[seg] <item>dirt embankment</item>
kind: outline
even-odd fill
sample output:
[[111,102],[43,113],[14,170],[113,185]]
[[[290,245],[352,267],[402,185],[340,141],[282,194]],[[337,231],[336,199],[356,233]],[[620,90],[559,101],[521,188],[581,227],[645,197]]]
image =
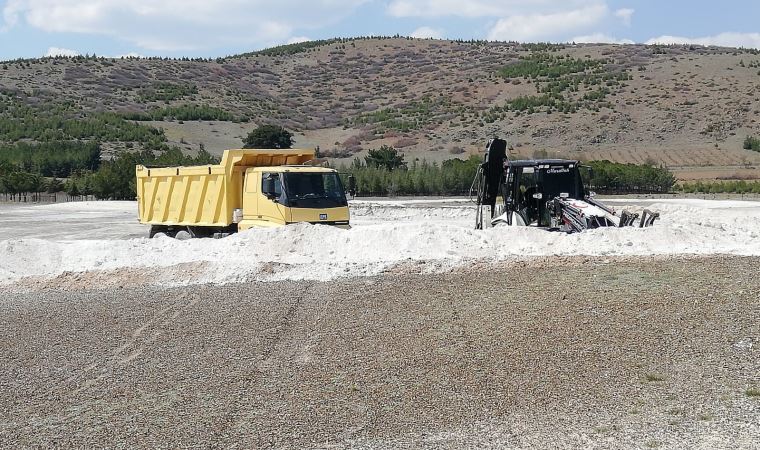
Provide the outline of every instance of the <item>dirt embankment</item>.
[[759,355],[760,278],[755,275],[760,258],[718,257],[696,258],[540,258],[531,263],[486,265],[441,275],[393,275],[328,283],[290,282],[180,288],[135,288],[63,292],[51,289],[0,298],[0,359],[0,446],[303,447],[338,447],[699,448],[757,448],[760,441]]

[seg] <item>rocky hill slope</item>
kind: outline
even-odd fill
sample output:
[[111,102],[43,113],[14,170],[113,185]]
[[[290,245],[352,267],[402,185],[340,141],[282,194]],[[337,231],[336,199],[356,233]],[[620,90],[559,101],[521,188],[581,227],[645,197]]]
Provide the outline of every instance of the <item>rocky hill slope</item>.
[[[757,178],[753,165],[760,165],[760,153],[742,148],[747,136],[760,136],[757,96],[760,91],[760,55],[757,51],[683,46],[603,45],[571,45],[519,44],[380,38],[327,41],[286,46],[246,55],[209,60],[119,59],[83,57],[12,61],[0,64],[0,88],[3,97],[32,108],[63,104],[62,114],[75,118],[108,111],[129,119],[140,119],[140,124],[164,129],[168,141],[191,151],[201,143],[212,152],[239,146],[241,137],[259,123],[278,123],[296,132],[298,145],[317,146],[331,157],[350,158],[387,143],[404,151],[409,159],[441,160],[479,151],[490,136],[503,136],[511,142],[513,155],[565,157],[663,164],[680,172],[682,178],[723,175]],[[118,137],[104,139],[113,150],[141,145]],[[187,110],[206,111],[193,115]]]

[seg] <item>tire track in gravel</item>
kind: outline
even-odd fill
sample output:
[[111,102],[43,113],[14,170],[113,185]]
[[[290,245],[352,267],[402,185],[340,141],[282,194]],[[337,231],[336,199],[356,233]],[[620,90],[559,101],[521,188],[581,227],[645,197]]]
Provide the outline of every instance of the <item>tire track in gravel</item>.
[[[133,362],[146,353],[157,342],[161,335],[165,333],[165,329],[180,317],[189,309],[197,305],[201,300],[200,296],[189,294],[180,299],[179,303],[162,308],[149,319],[143,323],[131,333],[125,343],[93,362],[81,368],[73,375],[64,380],[46,393],[45,397],[68,397],[75,399],[96,386],[110,375],[114,374],[122,367]],[[87,408],[76,408],[72,413],[61,415],[60,420],[64,423],[76,420],[87,412]],[[31,405],[23,409],[23,414],[33,416],[35,412],[35,407]],[[22,432],[33,432],[31,423],[21,428]]]
[[[87,407],[82,407],[83,397],[85,393],[148,353],[166,332],[167,328],[180,318],[186,312],[200,303],[203,297],[195,293],[190,293],[172,300],[172,304],[159,310],[130,333],[122,345],[100,355],[92,362],[77,369],[73,369],[74,374],[62,380],[40,395],[39,398],[57,398],[62,402],[68,399],[72,412],[66,413],[62,410],[56,422],[67,423],[77,420],[89,412]],[[33,434],[41,428],[45,428],[53,424],[31,422],[19,427],[21,433]],[[33,417],[37,414],[35,401],[15,411],[17,415]],[[0,426],[0,437],[4,430]]]
[[[67,394],[76,396],[84,391],[93,387],[100,381],[116,371],[122,366],[133,362],[150,350],[165,332],[167,327],[179,318],[190,308],[194,307],[201,301],[201,297],[190,294],[182,298],[179,303],[162,308],[150,318],[132,332],[126,342],[109,353],[81,369],[48,392],[48,395]],[[65,418],[70,419],[79,415],[75,413]],[[74,382],[78,387],[70,387]]]
[[287,308],[283,314],[280,321],[273,327],[274,333],[265,343],[258,362],[255,367],[256,376],[241,379],[235,398],[227,407],[220,426],[209,436],[211,445],[215,442],[221,445],[228,430],[237,423],[241,412],[247,404],[246,395],[255,392],[254,386],[262,382],[271,368],[271,363],[283,343],[287,342],[287,336],[293,331],[294,319],[311,289],[315,283],[310,282],[299,292],[295,296],[292,303]]

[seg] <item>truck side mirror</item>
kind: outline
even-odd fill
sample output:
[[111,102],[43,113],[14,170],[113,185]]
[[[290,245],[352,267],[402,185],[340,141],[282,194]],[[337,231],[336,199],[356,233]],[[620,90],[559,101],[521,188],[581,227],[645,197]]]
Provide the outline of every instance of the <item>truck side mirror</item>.
[[278,177],[275,175],[268,175],[263,178],[262,183],[262,192],[265,196],[271,200],[275,199],[277,197],[276,188],[276,182]]
[[348,193],[352,196],[350,197],[355,197],[356,193],[356,180],[354,176],[352,175],[351,174],[348,178]]

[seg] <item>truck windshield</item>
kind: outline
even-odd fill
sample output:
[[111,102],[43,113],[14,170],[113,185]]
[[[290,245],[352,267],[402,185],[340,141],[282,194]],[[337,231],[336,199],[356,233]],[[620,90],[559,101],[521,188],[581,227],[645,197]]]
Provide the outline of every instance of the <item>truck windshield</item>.
[[332,172],[286,172],[284,175],[284,185],[288,203],[293,207],[320,208],[325,208],[346,206],[347,202],[342,184],[338,175]]

